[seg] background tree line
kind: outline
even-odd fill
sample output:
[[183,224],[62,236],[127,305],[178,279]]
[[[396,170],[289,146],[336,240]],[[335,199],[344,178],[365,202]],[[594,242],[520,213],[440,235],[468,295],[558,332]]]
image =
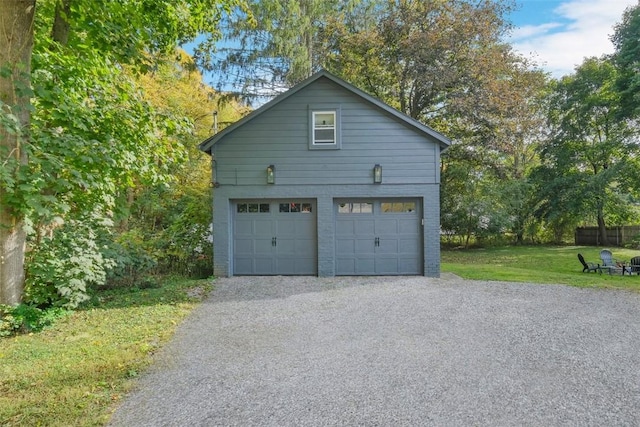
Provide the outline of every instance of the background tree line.
[[[640,6],[626,10],[614,32],[615,55],[587,59],[571,75],[553,80],[532,61],[516,53],[505,40],[511,28],[507,15],[516,5],[512,1],[488,0],[329,0],[126,0],[96,4],[90,0],[5,0],[0,3],[0,251],[0,303],[13,305],[22,302],[37,307],[77,307],[95,286],[144,283],[147,273],[209,274],[212,260],[209,236],[211,196],[208,160],[195,146],[211,134],[214,110],[221,128],[248,113],[246,105],[281,92],[323,67],[456,141],[442,157],[442,229],[446,239],[467,245],[474,241],[507,240],[515,243],[562,241],[580,224],[616,225],[638,221],[640,193],[640,147],[638,143]],[[218,76],[218,91],[204,85],[199,70]],[[177,47],[194,40],[198,41],[192,58]]]

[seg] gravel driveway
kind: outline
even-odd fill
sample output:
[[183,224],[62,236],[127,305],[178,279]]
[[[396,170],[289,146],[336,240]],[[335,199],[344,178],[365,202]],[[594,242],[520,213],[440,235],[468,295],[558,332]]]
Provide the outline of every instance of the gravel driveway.
[[441,279],[402,277],[315,278],[311,277],[240,277],[217,280],[212,294],[179,329],[175,339],[160,352],[152,369],[140,379],[138,388],[124,400],[112,419],[113,426],[403,426],[486,426],[539,425],[621,426],[640,425],[640,294],[623,291],[585,289],[563,286],[470,281],[448,276]]

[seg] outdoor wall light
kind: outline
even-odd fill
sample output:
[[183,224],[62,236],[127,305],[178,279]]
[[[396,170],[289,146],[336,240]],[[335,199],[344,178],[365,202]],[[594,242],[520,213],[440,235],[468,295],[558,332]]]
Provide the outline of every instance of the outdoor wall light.
[[380,164],[376,164],[373,169],[373,182],[379,185],[382,181],[382,167]]
[[269,165],[266,170],[266,176],[267,184],[274,184],[275,182],[275,166],[273,165]]

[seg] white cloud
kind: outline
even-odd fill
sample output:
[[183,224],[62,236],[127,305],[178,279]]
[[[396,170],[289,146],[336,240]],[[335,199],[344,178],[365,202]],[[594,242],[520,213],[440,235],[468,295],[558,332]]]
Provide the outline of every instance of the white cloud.
[[563,27],[561,23],[545,23],[547,24],[535,25],[528,25],[520,27],[515,28],[512,34],[512,40],[519,40],[536,37],[540,37],[545,35],[552,30],[559,27]]
[[536,26],[527,26],[515,29],[510,40],[515,50],[528,57],[532,56],[541,66],[555,77],[560,77],[574,72],[575,67],[583,62],[584,58],[612,53],[614,49],[610,39],[615,24],[621,21],[623,12],[627,7],[636,5],[638,0],[572,0],[561,3],[553,12],[557,17],[554,21]]

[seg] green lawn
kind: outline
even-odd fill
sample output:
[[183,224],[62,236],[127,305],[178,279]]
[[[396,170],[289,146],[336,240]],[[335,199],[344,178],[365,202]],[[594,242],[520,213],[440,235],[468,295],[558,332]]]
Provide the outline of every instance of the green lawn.
[[130,388],[138,374],[149,364],[154,351],[171,337],[176,327],[210,289],[210,280],[175,280],[164,283],[162,287],[150,289],[124,289],[99,292],[91,308],[80,310],[60,320],[42,332],[0,339],[0,426],[100,426],[106,423],[114,406]]
[[[577,257],[578,252],[582,254],[588,262],[600,263],[599,252],[603,248],[571,246],[520,246],[516,247],[502,247],[482,249],[456,250],[442,250],[442,271],[453,273],[467,279],[511,281],[553,284],[564,284],[585,287],[595,287],[640,290],[640,275],[626,276],[591,273],[582,273],[582,267]],[[615,259],[627,262],[631,257],[640,256],[640,250],[633,250],[618,248],[611,248]]]
[[[60,320],[42,332],[0,339],[0,426],[99,426],[105,424],[118,401],[130,390],[134,380],[150,363],[152,354],[171,337],[176,327],[208,291],[212,281],[173,280],[153,289],[124,289],[99,292],[91,307],[80,310]],[[442,270],[470,279],[532,282],[580,286],[640,290],[640,276],[611,276],[607,274],[583,273],[576,254],[582,253],[587,261],[599,262],[599,248],[567,246],[561,247],[537,246],[533,247],[511,247],[465,250],[443,250],[442,255]],[[622,261],[640,255],[640,251],[615,248],[613,254]]]

